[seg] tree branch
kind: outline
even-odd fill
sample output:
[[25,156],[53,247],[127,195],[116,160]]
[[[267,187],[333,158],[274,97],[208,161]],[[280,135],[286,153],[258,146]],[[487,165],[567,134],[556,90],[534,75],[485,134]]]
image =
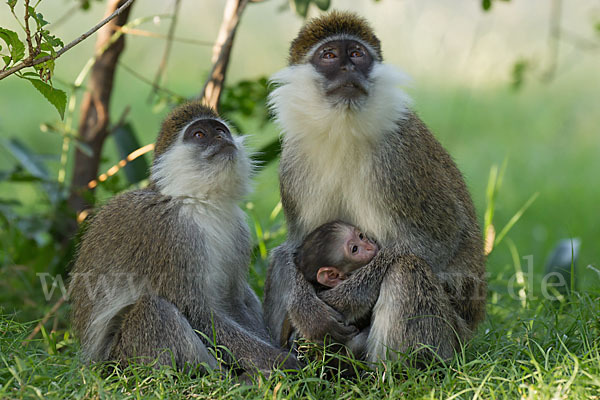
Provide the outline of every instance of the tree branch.
[[[125,36],[121,35],[116,41],[112,38],[117,28],[127,24],[130,8],[122,8],[126,5],[130,5],[134,0],[110,0],[107,9],[107,13],[113,15],[120,9],[125,10],[100,30],[96,43],[96,57],[88,83],[88,87],[81,104],[81,116],[79,122],[78,136],[92,151],[91,157],[78,149],[75,152],[75,156],[69,204],[74,211],[78,212],[90,206],[89,199],[84,198],[84,192],[87,186],[88,182],[96,178],[100,163],[100,158],[104,142],[109,133],[108,126],[109,120],[110,101],[114,83],[114,77],[118,61],[125,44]],[[76,230],[76,224],[72,228]]]
[[111,14],[88,31],[83,34],[76,39],[69,43],[57,52],[55,56],[48,56],[33,60],[26,60],[5,71],[0,72],[0,80],[24,68],[44,63],[50,60],[55,60],[67,51],[93,34],[102,27],[125,11],[131,4],[135,0],[128,0],[124,3]]
[[213,108],[218,109],[219,100],[221,95],[234,39],[241,15],[249,1],[247,0],[228,0],[224,11],[224,15],[217,39],[213,48],[213,54],[212,58],[213,66],[209,77],[204,86],[202,93],[202,101]]
[[28,56],[28,60],[33,60],[36,54],[32,44],[30,27],[29,26],[29,17],[30,19],[29,10],[29,0],[25,0],[25,10],[24,21],[25,25],[26,41],[27,42],[29,55]]
[[34,329],[22,343],[22,346],[27,346],[28,343],[38,334],[42,327],[49,319],[53,314],[55,314],[65,301],[65,297],[61,297],[54,305],[51,310],[46,313],[42,319],[36,326]]
[[150,93],[148,100],[150,101],[157,91],[160,84],[160,81],[166,67],[172,44],[179,10],[180,6],[180,0],[175,0],[173,15],[169,28],[167,36],[167,41],[165,49],[158,69],[155,76],[153,83],[153,89]]

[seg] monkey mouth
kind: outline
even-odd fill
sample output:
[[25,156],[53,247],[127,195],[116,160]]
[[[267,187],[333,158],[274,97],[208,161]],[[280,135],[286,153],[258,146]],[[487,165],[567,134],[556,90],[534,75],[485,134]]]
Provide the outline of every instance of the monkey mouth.
[[340,97],[345,99],[352,100],[364,96],[368,95],[367,88],[360,82],[356,80],[349,80],[328,88],[326,91],[326,95],[329,96]]
[[209,159],[215,159],[232,160],[236,157],[237,147],[232,143],[224,143],[213,151],[206,157]]

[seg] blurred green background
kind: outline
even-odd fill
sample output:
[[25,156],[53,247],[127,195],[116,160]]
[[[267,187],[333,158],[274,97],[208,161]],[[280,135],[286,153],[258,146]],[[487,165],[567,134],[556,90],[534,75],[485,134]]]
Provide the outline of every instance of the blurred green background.
[[[400,68],[413,78],[407,89],[420,116],[455,159],[470,188],[482,224],[486,204],[486,189],[490,168],[507,160],[506,173],[496,201],[494,223],[499,230],[536,191],[540,195],[508,234],[521,256],[533,255],[534,283],[539,284],[548,254],[561,238],[581,238],[582,248],[575,275],[578,291],[600,286],[600,238],[599,204],[600,196],[600,32],[596,25],[600,18],[600,4],[579,0],[563,3],[560,24],[562,35],[557,39],[551,32],[551,1],[493,1],[491,12],[484,12],[479,1],[392,0],[332,0],[332,7],[357,11],[371,22],[382,42],[385,61]],[[289,43],[303,22],[283,0],[273,0],[249,5],[243,17],[233,49],[227,84],[269,76],[285,66]],[[165,103],[147,100],[152,88],[127,68],[152,81],[165,47],[165,39],[128,35],[122,66],[118,71],[111,106],[112,120],[118,118],[126,107],[130,107],[129,119],[143,144],[152,143],[169,108]],[[194,43],[175,42],[162,85],[182,97],[198,96],[211,65],[211,48],[221,22],[224,1],[183,1],[175,36],[200,42]],[[11,77],[0,81],[0,138],[18,137],[34,151],[46,155],[53,175],[58,173],[62,136],[40,130],[41,124],[57,122],[57,113],[27,81]],[[41,287],[35,273],[48,271],[48,265],[65,262],[23,253],[28,247],[19,245],[7,231],[1,234],[0,297],[6,312],[19,311],[23,318],[40,317],[52,304],[39,304]],[[257,240],[270,248],[284,236],[264,236],[265,232],[278,232],[283,216],[270,217],[279,199],[276,161],[261,169],[247,207]],[[89,12],[69,11],[74,3],[62,0],[46,0],[41,4],[46,21],[64,21],[51,30],[66,43],[96,23],[104,13],[104,2],[93,2]],[[23,203],[15,208],[20,215],[34,214],[48,205],[39,186],[28,182],[14,183],[0,182],[0,198],[5,203],[12,198]],[[54,85],[66,91],[93,52],[94,36],[65,54],[57,63]],[[233,113],[225,116],[234,120],[244,134],[251,134],[250,147],[256,150],[278,136],[275,124]],[[489,257],[488,268],[491,282],[506,282],[516,271],[506,240]],[[171,14],[173,1],[147,1],[135,3],[130,19]],[[170,19],[156,17],[138,28],[166,35]],[[112,138],[105,145],[102,173],[119,160]],[[259,247],[252,277],[259,292],[266,264]],[[0,8],[0,26],[18,31],[18,27],[7,9]],[[10,169],[17,161],[0,145],[0,171]],[[39,248],[43,249],[50,236],[37,237]],[[113,193],[101,188],[98,194],[103,201]],[[508,290],[500,284],[492,285],[491,290]],[[318,15],[317,8],[310,10],[309,15]]]

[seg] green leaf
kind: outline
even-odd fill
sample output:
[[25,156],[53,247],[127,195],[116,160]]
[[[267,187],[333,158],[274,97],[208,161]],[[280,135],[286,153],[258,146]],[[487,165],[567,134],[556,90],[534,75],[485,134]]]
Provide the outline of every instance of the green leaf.
[[49,175],[47,170],[43,164],[39,161],[37,157],[29,148],[16,138],[12,138],[9,140],[4,139],[0,142],[6,148],[25,170],[35,177],[44,180],[49,179]]
[[313,0],[313,1],[318,8],[324,11],[328,10],[329,6],[330,8],[331,1],[329,0]]
[[503,228],[497,236],[494,243],[495,248],[503,239],[510,230],[519,220],[524,213],[531,205],[535,201],[539,195],[539,192],[535,192],[526,202],[513,216]]
[[9,46],[11,58],[13,63],[20,61],[25,55],[25,45],[20,41],[16,32],[4,28],[0,28],[0,38]]
[[59,113],[63,120],[67,101],[67,97],[65,92],[61,90],[54,88],[50,85],[38,79],[23,78],[31,82],[34,87],[54,106]]
[[[33,66],[36,71],[42,71],[40,76],[40,72],[38,72],[38,76],[46,77],[45,81],[51,78],[54,72],[55,63],[54,59],[50,59],[44,62]],[[51,56],[51,54],[44,52],[40,52],[35,58],[35,60],[48,56]]]
[[80,139],[76,138],[74,141],[76,148],[80,150],[83,153],[90,158],[94,157],[93,156],[93,151],[91,147],[86,143],[82,142]]
[[276,160],[279,155],[281,151],[281,146],[280,139],[276,138],[276,139],[261,148],[258,152],[253,154],[252,157],[253,161],[260,167],[258,168],[263,168],[272,161]]
[[14,11],[14,7],[16,6],[17,0],[8,0],[7,3],[10,8],[13,13]]
[[36,10],[31,7],[29,7],[30,11],[29,12],[31,17],[33,17],[36,22],[39,31],[42,27],[49,24],[49,22],[45,20],[42,14],[41,13],[37,13],[34,11]]
[[295,12],[304,18],[306,18],[308,11],[310,0],[294,0]]
[[47,43],[54,47],[64,47],[64,44],[61,39],[60,39],[53,35],[47,30],[42,30],[42,36]]
[[25,72],[21,75],[24,77],[28,77],[39,78],[39,76],[38,74],[34,72],[28,71],[29,72]]
[[595,30],[598,31],[596,32],[600,34],[600,22],[597,22],[595,25]]
[[525,76],[528,71],[530,66],[527,60],[519,60],[513,65],[512,74],[512,81],[511,85],[514,90],[517,90],[521,88],[525,80]]
[[482,0],[482,8],[486,11],[490,10],[491,6],[491,0]]

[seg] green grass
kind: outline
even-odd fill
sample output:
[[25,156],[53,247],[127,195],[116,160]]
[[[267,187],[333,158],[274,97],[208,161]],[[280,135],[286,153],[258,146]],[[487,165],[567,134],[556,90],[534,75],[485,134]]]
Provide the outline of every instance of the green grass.
[[423,370],[417,370],[398,363],[370,372],[366,371],[360,380],[348,380],[337,376],[327,381],[323,375],[323,364],[317,361],[311,363],[295,376],[277,371],[268,379],[258,375],[254,384],[240,382],[227,371],[195,377],[166,368],[158,370],[140,366],[129,367],[122,371],[99,366],[85,367],[78,362],[76,344],[62,333],[47,335],[24,346],[22,341],[34,326],[30,323],[19,323],[4,313],[0,318],[0,327],[3,333],[0,339],[0,398],[210,398],[307,398],[324,399],[365,398],[465,399],[477,398],[494,399],[513,398],[536,399],[600,399],[600,294],[571,294],[562,301],[529,300],[524,309],[506,293],[496,292],[488,306],[488,315],[472,342],[449,363],[433,365]]

